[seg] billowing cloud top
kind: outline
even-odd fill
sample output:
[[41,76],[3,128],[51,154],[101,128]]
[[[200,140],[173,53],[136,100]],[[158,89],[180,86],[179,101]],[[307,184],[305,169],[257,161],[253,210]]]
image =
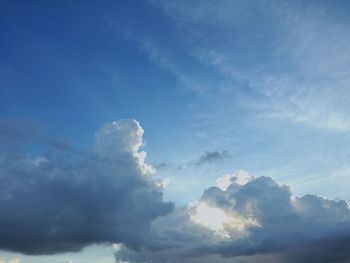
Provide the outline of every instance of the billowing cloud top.
[[9,153],[0,153],[0,210],[2,211],[0,219],[0,248],[30,254],[46,254],[78,250],[93,243],[111,243],[122,242],[133,248],[139,248],[148,234],[150,222],[158,216],[168,214],[173,208],[173,204],[162,202],[162,193],[156,182],[149,176],[152,172],[152,167],[144,162],[146,153],[138,151],[142,144],[143,130],[137,121],[129,119],[105,124],[96,133],[96,142],[94,151],[87,155],[69,158],[61,156],[50,159],[43,157],[32,158],[29,154]]
[[104,125],[97,131],[95,135],[96,141],[95,150],[98,156],[111,160],[118,160],[124,158],[128,158],[132,157],[136,159],[138,167],[141,169],[142,174],[149,175],[153,173],[154,169],[149,165],[145,164],[146,152],[138,150],[143,145],[142,138],[144,131],[140,124],[135,120],[121,120],[117,122],[108,123]]

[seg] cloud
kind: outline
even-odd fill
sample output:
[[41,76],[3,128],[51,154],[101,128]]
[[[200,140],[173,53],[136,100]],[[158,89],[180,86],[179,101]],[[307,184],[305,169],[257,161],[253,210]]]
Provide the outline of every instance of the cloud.
[[73,151],[74,149],[72,145],[68,142],[62,139],[58,138],[52,138],[47,141],[47,144],[51,147],[56,150],[63,151]]
[[226,191],[229,186],[234,182],[240,185],[244,185],[253,179],[255,178],[248,173],[248,172],[240,170],[232,174],[225,174],[217,179],[216,181],[217,185],[217,187],[224,191]]
[[[230,185],[223,190],[217,187],[211,187],[205,190],[198,202],[176,210],[166,216],[157,218],[152,224],[152,237],[149,242],[150,247],[137,253],[127,249],[121,250],[117,256],[131,262],[205,262],[206,258],[218,257],[216,262],[225,262],[229,257],[234,262],[254,262],[262,257],[262,262],[345,262],[349,255],[348,250],[350,246],[350,211],[347,203],[342,200],[330,200],[314,195],[307,195],[300,197],[293,196],[291,190],[288,186],[278,184],[268,177],[249,177],[241,171],[232,175]],[[249,179],[242,182],[242,178]]]
[[[217,180],[217,185],[206,189],[197,201],[186,206],[174,208],[174,204],[163,202],[162,191],[165,183],[152,178],[156,170],[145,162],[146,153],[140,149],[143,145],[142,137],[144,131],[136,120],[121,120],[103,125],[95,134],[95,146],[91,152],[80,155],[75,153],[68,157],[59,155],[34,157],[25,153],[1,151],[0,156],[0,208],[2,212],[0,219],[0,249],[29,254],[51,254],[70,251],[77,251],[90,244],[117,244],[116,262],[208,262],[212,260],[219,262],[293,262],[303,262],[304,258],[308,258],[309,262],[342,262],[347,259],[350,242],[350,211],[347,203],[342,200],[330,200],[314,195],[294,196],[288,186],[278,184],[269,177],[254,177],[244,171],[224,175]],[[198,159],[205,163],[220,160],[222,153],[208,152]]]
[[163,202],[161,188],[158,181],[152,179],[153,168],[145,162],[146,153],[139,150],[142,145],[143,129],[136,120],[127,119],[105,124],[95,134],[96,142],[92,153],[80,156],[74,155],[70,158],[58,155],[51,158],[43,157],[33,158],[28,154],[0,152],[0,209],[2,214],[0,218],[0,249],[15,251],[27,254],[52,254],[60,252],[77,251],[86,246],[95,243],[123,243],[135,249],[141,248],[147,239],[151,221],[160,216],[169,213],[173,208],[173,204]]
[[222,152],[216,151],[207,151],[196,160],[191,162],[191,164],[197,167],[200,167],[204,165],[216,162],[221,161],[227,158],[229,155],[227,151],[220,151]]
[[44,131],[43,127],[44,125],[38,121],[31,120],[27,119],[9,118],[0,118],[0,149],[6,151],[19,152],[24,150],[28,145],[35,144],[40,144],[45,147],[49,147],[55,150],[71,152],[77,151],[69,142],[61,138],[57,138],[48,136]]
[[154,167],[158,170],[172,170],[179,171],[183,169],[183,168],[187,166],[190,168],[197,168],[210,164],[218,162],[223,161],[228,158],[229,158],[229,154],[227,151],[223,150],[224,151],[207,151],[196,159],[191,160],[183,163],[177,164],[172,162],[166,161],[164,161],[154,165]]
[[[260,113],[258,117],[287,120],[295,124],[339,132],[346,132],[350,131],[348,91],[350,76],[348,69],[350,65],[349,54],[350,41],[349,27],[345,21],[344,11],[339,9],[339,5],[332,5],[321,3],[294,1],[239,1],[222,1],[215,3],[208,1],[152,1],[173,24],[176,31],[182,37],[187,54],[198,61],[202,68],[211,67],[220,78],[207,95],[206,104],[201,108],[200,115],[207,111],[216,112],[213,122],[225,114],[232,118],[232,102]],[[199,81],[197,77],[186,76],[193,82]],[[201,86],[206,86],[204,82],[199,80]],[[231,103],[222,103],[228,98]],[[226,120],[219,127],[225,127]],[[217,96],[220,103],[215,103]]]
[[8,118],[0,118],[0,148],[6,148],[6,150],[17,148],[30,141],[35,139],[38,135],[40,131],[40,126],[38,122],[27,120],[23,120]]
[[[249,182],[242,186],[237,183],[233,183],[228,187],[226,191],[219,191],[215,188],[207,189],[202,197],[207,202],[230,211],[233,211],[244,217],[252,218],[259,223],[255,226],[251,227],[247,230],[249,235],[236,242],[227,241],[225,245],[216,247],[221,254],[227,256],[248,255],[276,251],[280,251],[301,243],[308,244],[331,238],[338,239],[342,238],[350,233],[350,211],[346,202],[341,200],[337,201],[329,200],[313,195],[308,195],[301,197],[293,197],[290,188],[284,185],[278,185],[271,178],[265,177],[259,177]],[[215,195],[211,193],[215,191]]]

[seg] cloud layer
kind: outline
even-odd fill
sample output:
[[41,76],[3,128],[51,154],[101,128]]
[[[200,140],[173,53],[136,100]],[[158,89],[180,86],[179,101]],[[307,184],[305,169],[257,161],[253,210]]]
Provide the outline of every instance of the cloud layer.
[[232,262],[270,262],[302,262],[346,262],[350,245],[350,211],[346,202],[342,200],[330,200],[314,195],[306,195],[302,197],[295,197],[288,186],[278,184],[268,177],[254,178],[241,171],[231,175],[229,185],[224,189],[213,187],[206,189],[197,203],[189,205],[185,208],[179,208],[169,215],[157,219],[152,225],[154,238],[164,246],[151,249],[138,253],[134,253],[126,248],[117,255],[128,262],[204,262],[210,258],[216,257],[215,262],[225,262],[230,257]]
[[135,249],[141,247],[148,235],[150,222],[157,217],[169,213],[173,208],[173,204],[162,202],[162,190],[151,177],[153,169],[143,161],[147,155],[138,149],[142,146],[143,129],[136,120],[122,120],[117,122],[108,123],[101,127],[95,134],[96,140],[95,148],[90,154],[76,157],[55,156],[51,160],[44,157],[33,158],[28,154],[0,152],[0,209],[2,213],[0,220],[0,248],[30,254],[51,254],[60,252],[75,251],[93,243],[114,243],[121,242]]
[[[162,198],[164,184],[153,178],[154,168],[145,162],[146,153],[141,151],[143,130],[136,120],[121,120],[103,125],[95,134],[95,147],[90,153],[66,155],[69,149],[63,154],[52,155],[50,158],[42,156],[36,157],[16,151],[6,152],[4,148],[0,154],[0,208],[2,212],[0,219],[0,249],[30,254],[52,254],[71,251],[77,251],[90,244],[116,244],[116,262],[229,262],[307,262],[342,262],[346,262],[350,245],[350,211],[347,203],[342,200],[330,200],[314,195],[294,196],[288,186],[278,184],[269,177],[255,177],[244,171],[224,175],[217,180],[217,185],[206,189],[198,200],[183,207],[176,207],[171,203],[164,202]],[[219,155],[208,153],[201,159],[217,160]]]

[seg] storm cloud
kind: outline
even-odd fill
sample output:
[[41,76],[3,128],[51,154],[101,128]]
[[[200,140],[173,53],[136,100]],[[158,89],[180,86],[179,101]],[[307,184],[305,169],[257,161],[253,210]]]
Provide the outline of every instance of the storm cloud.
[[95,134],[96,144],[90,154],[68,158],[64,156],[55,156],[50,159],[44,156],[34,157],[27,153],[5,152],[0,152],[0,208],[1,212],[0,223],[0,249],[20,252],[27,254],[52,254],[60,252],[77,251],[88,245],[95,243],[116,243],[121,242],[134,249],[139,249],[147,237],[151,221],[159,216],[169,213],[173,208],[173,204],[162,202],[162,190],[158,183],[152,178],[153,168],[145,162],[146,153],[141,151],[143,130],[137,121],[130,119],[105,124]]
[[222,189],[222,180],[218,180],[218,186],[208,188],[197,202],[182,208],[178,208],[167,216],[156,219],[152,225],[155,240],[162,241],[163,246],[136,253],[126,248],[116,254],[129,262],[211,262],[205,260],[216,258],[215,262],[271,262],[346,262],[350,245],[350,211],[347,203],[342,200],[330,200],[314,195],[308,195],[297,197],[293,195],[290,187],[278,184],[269,177],[254,177],[245,172],[240,171],[229,175],[224,175],[225,179],[230,178],[230,183]]
[[277,183],[270,177],[255,177],[244,171],[224,175],[217,179],[217,185],[206,189],[197,201],[182,207],[175,207],[173,203],[163,201],[163,183],[153,177],[155,169],[145,162],[146,153],[141,150],[143,144],[142,137],[144,131],[137,121],[130,119],[104,124],[95,134],[95,146],[89,153],[66,155],[72,148],[64,146],[64,154],[60,155],[60,151],[49,157],[41,155],[34,157],[28,153],[2,150],[0,154],[0,207],[2,214],[0,218],[0,249],[36,255],[74,251],[78,251],[91,244],[116,244],[116,262],[174,262],[286,262],[336,262],[346,262],[350,245],[350,211],[347,203],[343,200],[331,200],[311,194],[300,197],[293,195],[291,188]]

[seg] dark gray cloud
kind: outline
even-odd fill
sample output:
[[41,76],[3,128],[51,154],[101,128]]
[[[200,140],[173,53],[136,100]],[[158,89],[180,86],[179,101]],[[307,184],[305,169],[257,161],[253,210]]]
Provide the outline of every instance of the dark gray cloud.
[[160,162],[153,165],[156,169],[157,171],[166,170],[174,170],[179,171],[183,169],[183,165],[181,164],[177,164],[165,161],[161,162]]
[[[152,177],[154,169],[145,162],[146,153],[141,151],[143,130],[135,120],[122,120],[103,125],[95,134],[96,141],[94,149],[89,153],[80,154],[64,141],[53,141],[49,145],[60,150],[49,157],[45,156],[34,157],[18,151],[7,151],[5,146],[0,153],[0,209],[2,213],[0,219],[0,249],[22,252],[28,254],[49,254],[77,250],[94,243],[123,243],[122,249],[116,253],[116,262],[220,262],[348,262],[350,246],[350,209],[344,200],[330,200],[314,195],[295,197],[288,186],[278,184],[268,177],[255,178],[243,171],[224,175],[218,182],[218,187],[207,188],[197,203],[174,209],[173,203],[163,202],[161,184]],[[8,121],[0,125],[1,137],[20,145],[36,136],[36,126],[26,126],[18,122]],[[228,153],[208,152],[197,160],[202,164],[219,160]],[[221,222],[214,218],[223,214],[226,218]],[[204,222],[212,220],[211,225]]]
[[341,237],[339,238],[335,237],[325,238],[314,242],[304,243],[298,244],[280,252],[280,257],[287,263],[291,263],[295,262],[302,263],[349,263],[350,253],[350,238],[348,234],[347,237]]
[[224,150],[225,151],[207,151],[205,152],[200,156],[196,159],[190,160],[190,161],[179,164],[174,163],[170,161],[166,161],[160,162],[154,165],[154,167],[158,170],[175,170],[179,171],[187,167],[188,168],[198,168],[206,165],[209,164],[222,161],[228,158],[229,157],[229,153],[228,152]]
[[191,162],[191,164],[197,167],[200,167],[204,165],[216,162],[221,161],[229,157],[229,155],[227,151],[207,151],[196,160]]
[[17,148],[37,138],[40,133],[41,129],[41,125],[37,122],[30,120],[19,119],[9,118],[0,118],[0,147],[5,148],[7,150]]
[[68,153],[78,152],[83,153],[74,147],[74,146],[64,139],[50,136],[45,133],[44,125],[40,122],[28,119],[8,118],[0,118],[0,149],[5,150],[3,151],[20,152],[29,147],[28,146],[32,144],[39,145],[44,148],[48,148],[52,150],[66,151]]
[[139,249],[146,242],[152,220],[173,210],[173,204],[162,202],[162,190],[152,178],[153,168],[144,162],[146,154],[138,149],[142,146],[142,138],[143,130],[135,120],[122,120],[118,122],[109,123],[100,128],[95,134],[96,140],[95,148],[91,154],[72,158],[59,158],[32,157],[28,154],[1,152],[0,157],[0,208],[1,212],[0,223],[0,249],[22,252],[28,254],[48,254],[79,250],[85,246],[95,243],[116,243],[121,242],[134,249]]
[[[163,247],[159,247],[138,253],[126,249],[129,262],[210,262],[205,259],[216,257],[216,262],[340,262],[348,262],[349,257],[350,225],[350,211],[347,203],[342,200],[330,200],[314,195],[306,195],[302,197],[295,197],[288,186],[278,184],[268,177],[250,178],[246,181],[239,177],[244,175],[244,179],[249,178],[242,173],[234,173],[231,179],[230,185],[224,190],[217,187],[211,187],[204,192],[198,203],[175,211],[167,216],[159,218],[152,223],[154,240],[162,241]],[[217,219],[222,213],[226,216],[221,224]],[[207,210],[201,211],[198,218],[198,207]],[[204,225],[207,220],[212,221],[211,225]]]
[[74,151],[74,147],[67,141],[60,138],[52,138],[47,140],[47,145],[51,147],[56,150],[62,151],[66,151],[70,152]]

